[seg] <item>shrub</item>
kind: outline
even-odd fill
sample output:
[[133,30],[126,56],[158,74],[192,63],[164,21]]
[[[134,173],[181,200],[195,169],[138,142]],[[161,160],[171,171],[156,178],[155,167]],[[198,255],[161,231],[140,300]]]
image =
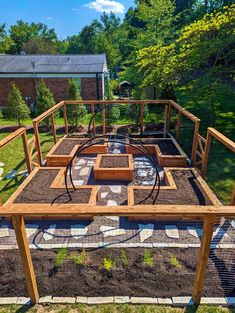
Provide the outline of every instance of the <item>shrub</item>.
[[56,256],[55,265],[56,267],[60,267],[62,265],[66,258],[68,253],[67,248],[63,248],[59,249],[59,250]]
[[11,86],[10,92],[7,101],[8,108],[7,112],[7,116],[11,119],[17,120],[19,126],[20,125],[21,125],[23,121],[24,120],[30,117],[30,111],[27,105],[23,99],[20,91],[16,86],[14,82]]
[[[38,115],[44,112],[50,108],[55,104],[55,99],[54,101],[53,95],[50,90],[47,86],[43,80],[41,80],[38,86],[36,101],[36,112]],[[47,126],[51,125],[50,124],[50,118],[45,118],[42,123]]]
[[120,253],[120,260],[123,265],[127,265],[128,263],[128,257],[126,252],[124,252],[126,251],[122,249]]
[[[87,114],[87,110],[85,105],[81,104],[77,104],[79,105],[71,105],[67,106],[67,110],[68,120],[71,125],[75,127],[79,126],[78,125],[78,122],[82,120]],[[82,98],[80,92],[80,88],[78,84],[75,80],[72,79],[68,81],[70,82],[69,83],[68,100],[82,100]]]
[[87,260],[87,254],[85,250],[82,250],[82,252],[80,254],[76,253],[71,254],[69,257],[69,259],[73,261],[76,265],[85,265]]
[[182,268],[181,267],[181,265],[175,256],[171,256],[169,261],[170,265],[177,268],[178,269]]
[[154,260],[153,257],[151,250],[147,249],[145,249],[144,252],[144,259],[143,261],[145,265],[149,267],[153,267]]

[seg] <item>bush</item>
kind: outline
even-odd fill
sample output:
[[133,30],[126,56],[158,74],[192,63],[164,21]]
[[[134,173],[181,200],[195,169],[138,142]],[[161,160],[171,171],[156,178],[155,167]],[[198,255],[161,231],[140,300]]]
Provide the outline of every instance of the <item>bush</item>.
[[[55,101],[53,95],[50,90],[47,86],[43,80],[41,80],[38,87],[36,101],[36,112],[38,115],[41,114],[52,107],[55,103]],[[51,122],[50,123],[50,118],[45,118],[42,123],[47,126],[49,126]]]
[[[77,127],[79,122],[80,121],[87,115],[87,111],[86,106],[82,104],[77,104],[79,105],[73,105],[67,106],[67,112],[68,120],[71,125],[75,127]],[[69,82],[68,100],[82,100],[82,98],[80,92],[80,88],[76,81],[71,79]]]
[[17,120],[19,126],[20,125],[21,125],[24,120],[30,117],[30,111],[27,105],[23,99],[20,91],[16,86],[14,82],[11,86],[10,92],[7,101],[8,108],[7,112],[7,116],[11,119]]

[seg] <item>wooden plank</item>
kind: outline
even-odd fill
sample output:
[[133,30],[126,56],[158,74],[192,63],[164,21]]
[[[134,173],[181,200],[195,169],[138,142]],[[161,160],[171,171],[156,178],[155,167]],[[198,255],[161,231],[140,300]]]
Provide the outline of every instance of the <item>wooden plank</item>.
[[26,130],[26,128],[22,127],[21,127],[4,138],[0,140],[0,149],[7,145],[8,144],[13,140],[22,135]]
[[38,123],[53,113],[64,105],[64,101],[62,101],[60,102],[49,109],[34,119],[33,120],[33,124],[36,123]]
[[178,113],[178,117],[177,124],[176,135],[176,139],[179,143],[180,139],[180,134],[182,123],[182,114],[179,110]]
[[209,131],[207,131],[206,142],[205,150],[202,164],[201,173],[202,178],[205,179],[207,168],[209,158],[209,154],[211,145],[212,137]]
[[140,119],[140,125],[141,135],[143,133],[144,121],[144,104],[141,104]]
[[231,199],[231,205],[235,205],[235,182],[234,185]]
[[52,126],[52,130],[54,143],[55,145],[57,141],[56,132],[55,120],[54,113],[51,114]]
[[194,135],[193,139],[192,152],[191,156],[192,164],[195,165],[196,155],[197,143],[199,142],[197,141],[200,125],[200,121],[196,121],[195,123],[194,130]]
[[27,166],[28,173],[31,173],[32,171],[31,159],[30,156],[28,146],[27,140],[26,131],[24,131],[21,136],[23,144],[24,151],[26,164]]
[[42,152],[41,147],[39,134],[37,121],[36,123],[34,120],[33,123],[35,138],[36,146],[38,154],[38,158],[40,166],[42,166],[43,160],[42,156]]
[[13,224],[19,249],[20,254],[25,274],[26,282],[28,293],[32,303],[35,304],[39,301],[39,297],[35,275],[31,256],[25,227],[24,218],[21,216],[14,216],[12,219]]
[[65,129],[65,133],[68,134],[68,125],[67,110],[66,105],[63,105],[63,113],[64,119]]
[[212,136],[233,152],[235,152],[235,142],[231,140],[227,137],[215,129],[210,127],[208,129],[209,134]]
[[235,216],[235,206],[221,206],[189,205],[155,205],[115,206],[91,206],[87,205],[86,207],[82,204],[56,204],[52,205],[48,204],[35,204],[29,203],[19,204],[13,203],[15,204],[6,204],[0,207],[0,216],[13,216],[17,215],[32,216],[41,216],[46,215],[51,216],[64,215],[62,216],[73,215],[87,215],[98,216],[111,215],[124,216],[147,215],[161,216],[168,215],[172,215],[172,218],[175,218],[179,215],[187,217],[198,216],[216,215],[217,216]]
[[169,101],[173,107],[174,107],[179,111],[185,116],[191,120],[192,122],[197,123],[195,122],[200,122],[200,119],[188,111],[184,108],[179,105],[179,104],[172,100],[169,100]]
[[62,102],[67,105],[70,104],[95,104],[117,104],[156,104],[163,105],[167,104],[172,100],[66,100]]
[[202,293],[204,281],[205,279],[206,269],[208,262],[209,254],[210,250],[210,246],[213,234],[213,230],[215,221],[215,216],[212,215],[207,217],[204,222],[203,231],[200,250],[198,258],[196,275],[195,278],[192,296],[195,304],[199,306],[202,294]]
[[95,118],[93,118],[95,113],[95,105],[93,104],[91,104],[91,111],[93,120],[92,121],[92,128],[94,135],[95,133]]
[[102,113],[102,132],[104,136],[106,132],[105,128],[106,130],[105,119],[105,108],[103,108]]

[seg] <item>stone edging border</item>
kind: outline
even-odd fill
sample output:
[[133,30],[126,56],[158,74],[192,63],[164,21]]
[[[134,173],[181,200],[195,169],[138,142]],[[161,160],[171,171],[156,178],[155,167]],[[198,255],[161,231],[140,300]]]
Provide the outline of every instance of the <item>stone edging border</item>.
[[[82,248],[86,249],[91,248],[97,248],[101,247],[110,248],[198,248],[200,247],[200,243],[193,244],[171,243],[115,243],[109,243],[99,242],[97,243],[72,243],[44,244],[31,244],[29,245],[30,249],[45,249],[68,248]],[[210,247],[212,249],[235,249],[235,244],[214,244],[212,243]],[[0,245],[0,250],[9,250],[18,249],[18,245]]]
[[[101,297],[58,297],[46,296],[40,298],[38,304],[76,304],[74,303],[82,304],[94,305],[103,304],[133,304],[131,305],[140,304],[150,304],[167,305],[179,307],[192,306],[194,305],[193,301],[191,297],[182,297],[162,298],[140,297],[119,296]],[[222,306],[235,306],[235,297],[216,297],[212,298],[206,297],[202,297],[201,304],[209,305]],[[23,297],[0,297],[0,306],[3,305],[17,304],[20,305],[30,305],[30,299]]]

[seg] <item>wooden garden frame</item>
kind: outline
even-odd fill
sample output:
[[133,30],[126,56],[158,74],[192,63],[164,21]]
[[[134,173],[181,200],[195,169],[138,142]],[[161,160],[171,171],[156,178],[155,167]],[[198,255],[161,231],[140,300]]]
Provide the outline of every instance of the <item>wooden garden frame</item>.
[[[69,154],[59,155],[54,154],[54,153],[64,140],[76,140],[76,138],[67,138],[65,135],[64,137],[59,139],[57,142],[48,153],[46,156],[46,165],[49,166],[67,166],[70,161],[73,157],[76,151],[80,145],[78,144],[74,146],[74,147]],[[103,145],[101,144],[94,145],[90,147],[89,147],[80,153],[87,154],[106,153],[107,153],[108,149],[107,148],[107,144],[104,143]]]
[[[140,124],[141,132],[143,132],[144,120],[144,105],[149,104],[161,105],[165,106],[165,112],[164,135],[170,127],[171,112],[174,107],[178,112],[178,118],[176,139],[178,140],[180,135],[181,122],[182,114],[189,119],[194,123],[194,133],[192,151],[192,162],[194,162],[196,156],[196,152],[197,136],[199,132],[200,124],[200,119],[188,111],[172,100],[65,100],[67,101],[62,101],[55,105],[51,108],[43,113],[33,120],[33,124],[35,136],[35,140],[38,154],[39,164],[43,166],[43,160],[38,127],[39,123],[45,119],[46,117],[50,117],[52,121],[52,131],[55,144],[57,140],[55,122],[54,115],[57,110],[63,108],[65,133],[68,134],[68,127],[67,108],[66,110],[67,105],[90,105],[91,109],[92,117],[95,113],[95,105],[106,105],[115,104],[119,105],[128,104],[136,104],[141,106],[140,117]],[[105,133],[105,110],[102,110],[102,129],[104,135]],[[93,131],[95,134],[95,121],[93,118],[92,125]]]
[[[94,176],[96,180],[114,180],[129,181],[133,180],[134,168],[133,159],[132,154],[98,154],[94,166]],[[101,167],[100,164],[102,157],[108,157],[106,156],[119,157],[127,157],[128,159],[128,167],[114,167],[116,168]]]

